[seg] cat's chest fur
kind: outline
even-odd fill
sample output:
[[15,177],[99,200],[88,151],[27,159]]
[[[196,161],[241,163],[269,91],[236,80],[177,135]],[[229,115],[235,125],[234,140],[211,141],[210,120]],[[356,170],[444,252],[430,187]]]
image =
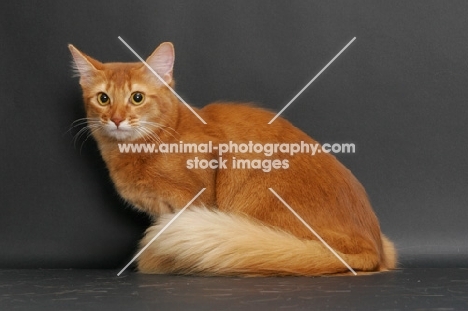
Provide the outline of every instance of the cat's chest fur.
[[181,208],[203,187],[208,188],[206,192],[200,199],[199,204],[214,205],[214,172],[209,170],[197,171],[188,171],[185,167],[186,159],[185,155],[156,153],[122,153],[114,146],[107,146],[100,149],[109,170],[110,175],[119,194],[132,205],[149,213],[155,215],[163,213],[173,212]]

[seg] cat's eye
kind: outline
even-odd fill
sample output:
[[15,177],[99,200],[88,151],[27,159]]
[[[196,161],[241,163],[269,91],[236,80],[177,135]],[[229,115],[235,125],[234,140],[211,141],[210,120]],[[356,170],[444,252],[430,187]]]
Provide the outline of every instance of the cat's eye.
[[108,95],[102,92],[98,94],[97,98],[98,102],[101,106],[105,106],[109,104],[110,104],[110,99]]
[[132,104],[137,105],[141,105],[143,102],[145,98],[145,95],[143,93],[139,92],[134,92],[131,96],[131,100]]

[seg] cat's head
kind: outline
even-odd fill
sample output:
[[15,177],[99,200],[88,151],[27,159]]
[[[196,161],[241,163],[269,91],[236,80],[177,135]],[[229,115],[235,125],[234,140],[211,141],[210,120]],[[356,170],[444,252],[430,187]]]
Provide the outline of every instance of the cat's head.
[[[81,52],[72,45],[68,45],[74,60],[74,69],[79,76],[84,98],[88,127],[95,137],[98,136],[113,140],[123,141],[122,140],[130,141],[153,135],[158,129],[162,129],[167,126],[174,103],[166,85],[173,85],[173,79],[174,49],[172,43],[163,43],[147,58],[146,62],[152,70],[142,63],[102,63]],[[156,72],[159,76],[158,78],[152,71]]]

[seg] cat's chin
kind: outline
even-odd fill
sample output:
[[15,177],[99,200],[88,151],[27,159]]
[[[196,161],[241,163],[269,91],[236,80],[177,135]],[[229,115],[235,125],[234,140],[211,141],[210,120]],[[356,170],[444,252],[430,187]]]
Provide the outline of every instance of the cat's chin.
[[106,135],[110,138],[120,141],[131,141],[137,138],[135,134],[135,131],[130,129],[112,129],[106,131]]

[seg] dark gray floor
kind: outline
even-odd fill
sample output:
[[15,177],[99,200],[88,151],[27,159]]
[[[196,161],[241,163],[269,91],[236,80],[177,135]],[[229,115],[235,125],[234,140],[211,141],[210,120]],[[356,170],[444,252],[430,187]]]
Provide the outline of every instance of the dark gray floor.
[[115,276],[118,271],[108,270],[0,270],[0,310],[468,310],[468,268],[431,268],[423,269],[411,268],[380,274],[356,277],[324,277],[244,278],[198,277],[142,275],[132,272],[126,272],[119,277]]

